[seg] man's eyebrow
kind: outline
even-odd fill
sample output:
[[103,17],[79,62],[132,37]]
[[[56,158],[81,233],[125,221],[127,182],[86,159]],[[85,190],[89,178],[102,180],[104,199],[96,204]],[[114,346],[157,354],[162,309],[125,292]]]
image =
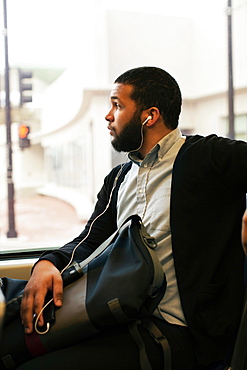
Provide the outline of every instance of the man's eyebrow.
[[110,99],[113,104],[114,100],[116,102],[117,100],[118,104],[122,105],[123,104],[121,100],[118,96],[111,96]]

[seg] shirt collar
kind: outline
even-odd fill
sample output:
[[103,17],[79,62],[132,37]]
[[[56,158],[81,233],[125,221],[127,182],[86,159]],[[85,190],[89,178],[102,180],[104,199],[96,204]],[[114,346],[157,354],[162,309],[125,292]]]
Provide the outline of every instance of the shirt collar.
[[139,166],[144,162],[148,164],[148,163],[153,162],[158,158],[162,159],[169,150],[171,149],[175,142],[183,137],[181,132],[179,128],[176,128],[162,138],[151,150],[142,161],[139,156],[139,152],[130,152],[128,155],[129,159],[133,162]]

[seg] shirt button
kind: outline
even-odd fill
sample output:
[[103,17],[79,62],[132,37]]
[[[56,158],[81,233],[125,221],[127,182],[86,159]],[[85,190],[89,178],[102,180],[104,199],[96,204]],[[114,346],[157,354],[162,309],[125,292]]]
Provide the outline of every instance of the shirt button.
[[147,168],[149,166],[146,164],[144,164],[144,168]]

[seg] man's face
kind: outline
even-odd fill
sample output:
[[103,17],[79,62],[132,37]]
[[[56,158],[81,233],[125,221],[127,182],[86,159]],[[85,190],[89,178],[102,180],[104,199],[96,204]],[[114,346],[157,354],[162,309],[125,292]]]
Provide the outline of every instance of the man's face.
[[112,137],[112,145],[116,151],[120,152],[122,151],[127,152],[134,151],[138,149],[141,143],[141,117],[140,119],[141,111],[136,107],[136,103],[130,97],[133,87],[130,85],[118,84],[114,84],[110,97],[111,99],[111,108],[109,112],[105,118],[109,123],[108,128]]

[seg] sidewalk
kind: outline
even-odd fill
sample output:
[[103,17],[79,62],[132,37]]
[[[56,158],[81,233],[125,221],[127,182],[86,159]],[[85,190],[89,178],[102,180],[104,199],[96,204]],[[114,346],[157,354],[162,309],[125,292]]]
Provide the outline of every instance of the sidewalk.
[[54,247],[61,246],[75,238],[84,228],[84,223],[78,220],[76,213],[72,206],[58,199],[50,197],[38,195],[15,200],[15,221],[17,234],[17,238],[7,238],[8,220],[7,201],[0,202],[0,250],[22,249],[44,247]]

